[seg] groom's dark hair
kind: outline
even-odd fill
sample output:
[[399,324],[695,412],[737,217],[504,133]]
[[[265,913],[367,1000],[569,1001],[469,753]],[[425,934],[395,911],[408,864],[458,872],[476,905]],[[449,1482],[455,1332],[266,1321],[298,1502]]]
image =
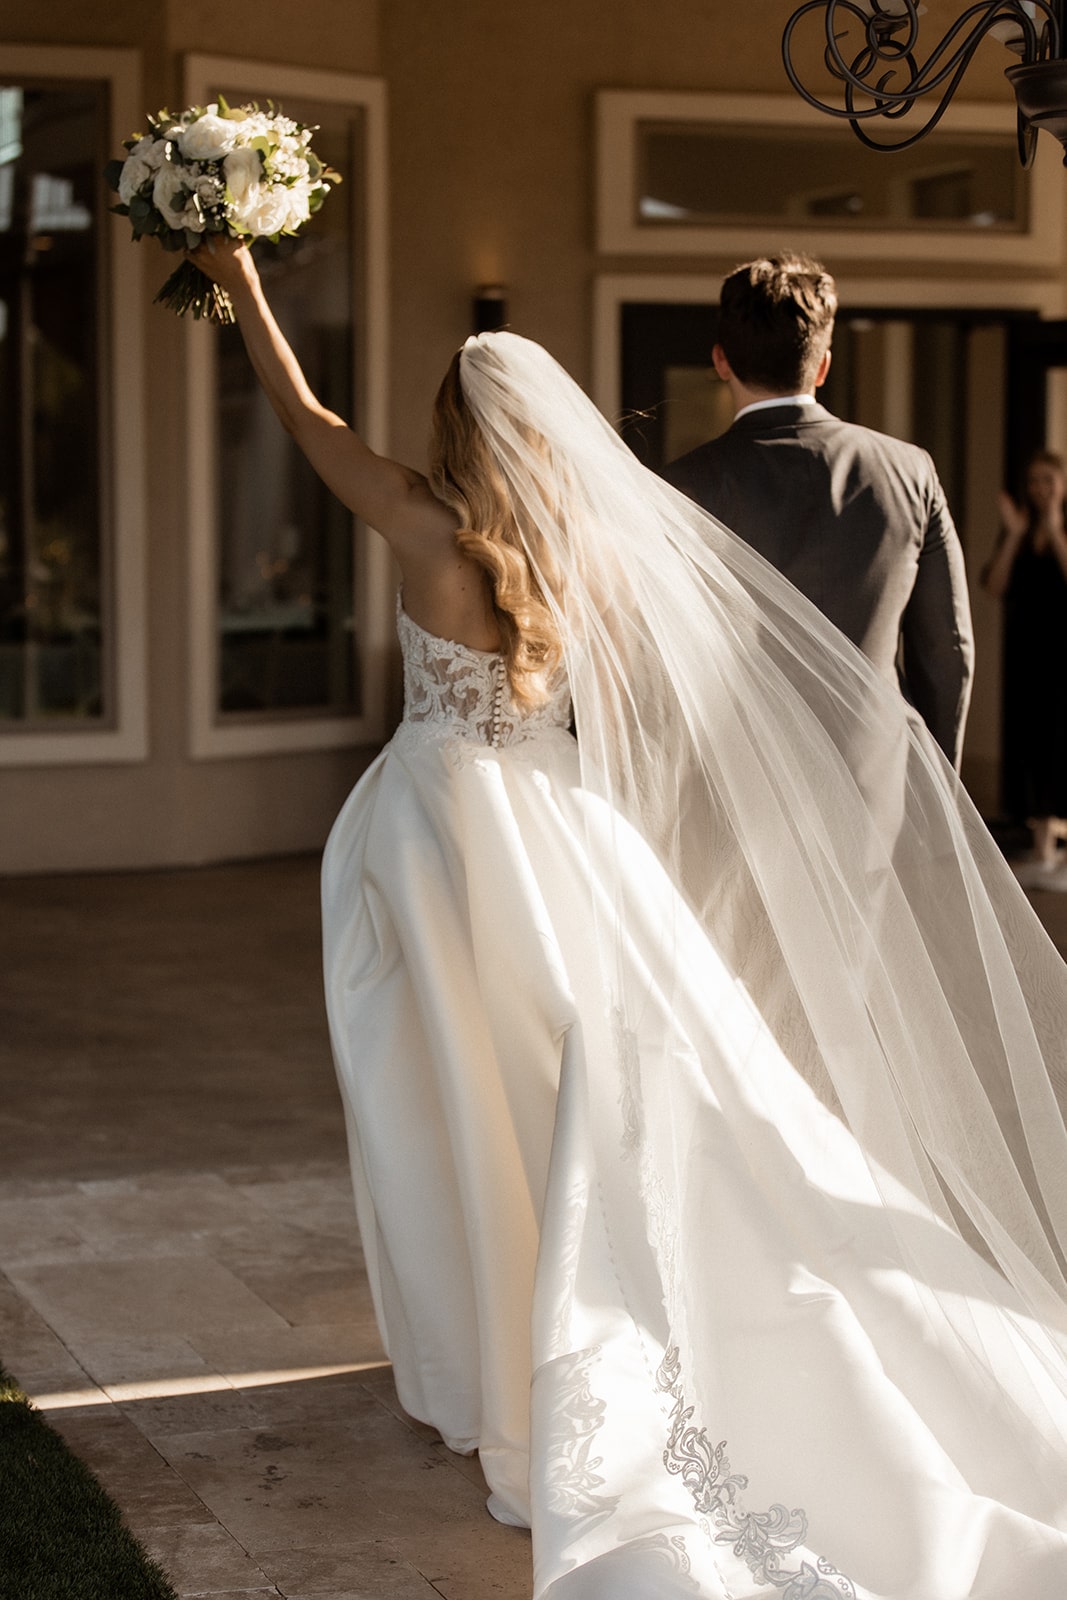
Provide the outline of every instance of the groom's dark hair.
[[831,342],[837,302],[834,280],[818,261],[800,253],[784,252],[740,265],[725,280],[721,289],[718,340],[734,374],[746,386],[781,394],[802,393],[810,390],[823,357]]

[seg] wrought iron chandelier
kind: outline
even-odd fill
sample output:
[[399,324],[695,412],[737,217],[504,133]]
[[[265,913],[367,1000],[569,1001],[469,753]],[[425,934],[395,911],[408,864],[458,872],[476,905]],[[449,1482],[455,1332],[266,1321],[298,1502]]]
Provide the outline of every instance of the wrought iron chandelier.
[[[811,105],[832,116],[847,120],[862,143],[874,150],[902,150],[916,143],[939,124],[978,46],[991,35],[1022,59],[1005,70],[1017,100],[1019,157],[1024,167],[1032,164],[1038,131],[1045,128],[1064,145],[1067,166],[1067,62],[1064,58],[1067,0],[977,0],[962,12],[924,59],[919,58],[919,17],[927,8],[916,0],[806,0],[789,19],[781,42],[785,69],[795,89]],[[843,102],[829,103],[802,83],[791,56],[798,27],[808,16],[822,12],[825,36],[824,63],[831,76],[843,86]],[[918,100],[933,96],[932,108],[920,127],[897,138],[877,139],[867,129],[876,117],[890,124],[904,118]]]

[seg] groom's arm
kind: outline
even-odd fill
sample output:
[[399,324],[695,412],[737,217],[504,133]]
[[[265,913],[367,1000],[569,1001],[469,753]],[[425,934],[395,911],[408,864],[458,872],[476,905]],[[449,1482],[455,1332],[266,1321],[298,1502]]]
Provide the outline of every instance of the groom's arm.
[[915,584],[902,620],[902,654],[907,693],[951,763],[959,769],[973,673],[974,653],[972,626],[964,556],[943,490],[929,457],[928,509]]

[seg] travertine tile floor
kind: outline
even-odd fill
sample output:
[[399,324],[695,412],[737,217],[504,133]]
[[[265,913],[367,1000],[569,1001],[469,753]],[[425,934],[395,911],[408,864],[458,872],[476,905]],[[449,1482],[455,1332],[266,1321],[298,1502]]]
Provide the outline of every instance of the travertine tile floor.
[[[306,1600],[526,1600],[530,1592],[529,1537],[490,1521],[477,1463],[458,1459],[400,1410],[375,1329],[350,1203],[341,1116],[323,1019],[319,975],[317,861],[304,859],[186,872],[0,882],[0,1355],[115,1496],[131,1525],[167,1568],[182,1596]],[[1062,950],[1067,952],[1067,896],[1041,895],[1034,901]]]
[[167,1569],[180,1595],[305,1600],[526,1600],[530,1592],[530,1539],[489,1519],[478,1464],[455,1457],[400,1409],[375,1328],[352,1212],[342,1125],[322,1011],[318,945],[317,861],[302,859],[180,873],[8,880],[0,890],[0,1356],[118,1500],[130,1525]]

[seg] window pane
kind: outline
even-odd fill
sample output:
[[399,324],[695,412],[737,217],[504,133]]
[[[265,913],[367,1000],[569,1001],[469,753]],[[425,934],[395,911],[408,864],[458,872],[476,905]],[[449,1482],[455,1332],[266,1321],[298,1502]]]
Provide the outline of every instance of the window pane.
[[106,134],[106,92],[101,84],[48,87],[0,83],[0,724],[20,726],[90,720],[102,724],[109,711],[102,660],[107,625],[101,507],[101,358],[98,304],[103,189],[101,171]]
[[1014,138],[1009,135],[933,135],[917,147],[888,156],[867,150],[839,127],[824,132],[792,127],[787,130],[694,123],[638,123],[638,193],[635,197],[636,222],[645,227],[745,225],[775,219],[853,228],[1023,230],[1026,226],[1026,179],[1018,165]]
[[[218,616],[220,676],[217,705],[220,714],[357,714],[361,710],[354,600],[353,518],[327,490],[278,423],[255,378],[236,328],[218,332]],[[354,241],[361,238],[359,180],[362,164],[362,112],[343,106],[286,99],[282,110],[301,121],[319,127],[312,148],[345,178],[301,237],[255,248],[273,310],[322,403],[359,427],[358,401],[353,389],[354,304],[360,303],[361,258]],[[235,105],[248,98],[235,92],[226,96]]]

